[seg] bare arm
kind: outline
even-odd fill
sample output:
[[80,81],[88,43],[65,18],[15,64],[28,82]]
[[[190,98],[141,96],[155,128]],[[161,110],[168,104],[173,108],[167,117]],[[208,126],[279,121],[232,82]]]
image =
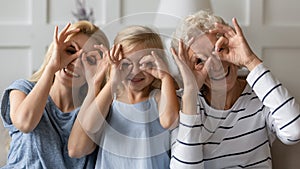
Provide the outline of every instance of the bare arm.
[[160,120],[161,125],[165,128],[175,128],[173,127],[177,125],[176,121],[177,122],[179,110],[179,104],[176,93],[175,84],[175,83],[171,75],[167,74],[160,80],[162,81],[161,90],[158,107],[159,108]]
[[[174,59],[176,63],[177,64],[182,77],[184,88],[182,99],[182,112],[186,114],[192,115],[196,114],[197,110],[197,102],[199,87],[200,89],[204,82],[204,80],[207,74],[204,68],[202,68],[196,71],[194,67],[195,67],[195,65],[191,60],[191,59],[188,54],[189,46],[190,45],[184,45],[182,40],[178,42],[179,44],[178,52],[177,53],[172,47],[171,49]],[[195,74],[197,74],[197,76],[197,80]]]
[[66,64],[78,57],[80,52],[75,53],[75,54],[64,57],[64,47],[65,43],[64,42],[67,36],[72,33],[79,31],[80,30],[72,30],[68,31],[70,24],[68,24],[62,31],[58,36],[58,29],[56,26],[53,39],[54,43],[52,56],[46,68],[41,77],[31,92],[27,95],[19,91],[15,90],[10,93],[10,97],[11,109],[10,113],[12,122],[16,128],[23,132],[27,133],[32,131],[38,124],[43,114],[46,103],[52,84],[55,72],[66,66]]
[[[82,105],[77,118],[72,129],[69,139],[68,146],[68,151],[70,156],[78,158],[91,153],[95,150],[97,144],[99,144],[99,140],[101,135],[103,124],[107,115],[109,111],[110,106],[113,99],[112,84],[111,80],[108,81],[103,88],[98,94],[97,88],[93,87],[95,82],[96,81],[92,80],[89,85],[89,91],[87,96]],[[108,68],[104,68],[103,63],[98,69],[96,75],[92,79],[101,79],[101,75],[97,75],[101,71],[103,76],[108,70]],[[107,60],[110,55],[107,48],[103,46],[100,46],[100,50],[107,56]],[[110,79],[113,79],[114,75],[114,71],[112,71]],[[112,50],[116,51],[115,45]],[[112,55],[116,53],[113,52]]]
[[54,75],[54,73],[47,73],[45,72],[39,81],[28,95],[18,90],[15,90],[11,91],[10,96],[10,103],[11,105],[10,114],[12,122],[16,128],[25,133],[31,132],[37,125],[42,117],[43,113],[49,93],[52,83]]
[[171,125],[176,125],[175,123],[178,117],[179,107],[179,103],[177,98],[175,86],[175,82],[171,75],[170,75],[167,67],[163,60],[156,54],[157,53],[153,51],[152,50],[151,55],[144,56],[140,61],[140,65],[141,65],[140,69],[150,74],[156,78],[161,80],[161,90],[160,94],[156,96],[156,99],[158,103],[159,117],[161,125],[165,128],[169,128],[173,126]]
[[95,99],[94,93],[88,94],[79,112],[77,119],[76,119],[71,132],[68,143],[68,150],[70,157],[74,157],[79,158],[83,156],[92,153],[95,149],[98,143],[99,145],[99,138],[101,134],[101,129],[109,110],[112,101],[111,86],[109,81],[100,92]]

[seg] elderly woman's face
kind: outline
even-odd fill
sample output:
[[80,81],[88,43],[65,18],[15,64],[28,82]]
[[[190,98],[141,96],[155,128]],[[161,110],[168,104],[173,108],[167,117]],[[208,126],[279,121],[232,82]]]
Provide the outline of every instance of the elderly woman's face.
[[[215,44],[218,39],[216,35],[217,34],[212,34],[208,33],[199,36],[196,38],[191,46],[191,50],[189,52],[189,56],[190,54],[192,60],[194,60],[198,66],[198,68],[204,67],[204,65],[208,67],[207,72],[208,70],[208,75],[205,80],[205,85],[207,85],[210,90],[220,90],[224,89],[229,90],[233,87],[235,82],[237,78],[237,73],[238,67],[235,65],[226,61],[224,61],[219,57],[212,54],[213,53]],[[208,59],[208,58],[212,59],[207,63],[205,65],[205,63]],[[228,49],[224,49],[222,50],[226,50]]]

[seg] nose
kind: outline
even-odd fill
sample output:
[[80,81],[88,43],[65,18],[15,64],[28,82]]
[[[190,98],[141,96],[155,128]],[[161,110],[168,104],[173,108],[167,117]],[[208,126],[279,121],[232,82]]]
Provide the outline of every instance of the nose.
[[209,69],[210,72],[218,72],[223,71],[223,65],[221,59],[216,56],[212,56],[211,59],[211,63]]
[[73,61],[69,64],[75,67],[77,67],[81,66],[81,61],[79,57],[75,58],[77,59],[71,60]]
[[140,71],[141,73],[140,65],[138,64],[133,64],[132,71],[131,69],[131,74],[134,74],[135,75],[139,73]]

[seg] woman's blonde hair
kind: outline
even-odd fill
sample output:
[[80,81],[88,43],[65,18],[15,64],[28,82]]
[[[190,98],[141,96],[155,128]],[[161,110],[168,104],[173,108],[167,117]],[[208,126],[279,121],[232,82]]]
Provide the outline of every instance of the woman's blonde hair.
[[[80,33],[81,33],[89,37],[89,40],[93,40],[94,41],[98,44],[102,44],[108,48],[109,48],[109,43],[108,39],[102,30],[98,27],[90,22],[85,20],[81,20],[71,25],[69,29],[72,30],[79,28],[81,30],[80,31],[69,35],[66,40],[68,40],[72,37]],[[49,47],[47,51],[43,62],[40,68],[31,76],[29,80],[36,83],[41,77],[47,65],[48,64],[52,54],[54,42],[52,42]],[[79,102],[82,103],[87,93],[87,89],[88,87],[86,82],[84,85],[80,87],[79,96]],[[101,89],[104,85],[105,83],[105,79],[101,85]]]
[[[102,44],[108,48],[109,48],[109,42],[106,36],[102,30],[100,30],[100,28],[88,21],[82,20],[83,21],[79,21],[71,25],[69,29],[71,30],[79,28],[81,30],[68,36],[67,40],[76,35],[80,33],[82,33],[91,38],[99,44]],[[40,78],[44,71],[51,57],[53,48],[53,41],[48,48],[48,49],[45,55],[44,60],[40,68],[31,76],[29,80],[33,82],[37,82]]]
[[[137,25],[133,25],[125,28],[119,32],[118,33],[114,40],[114,44],[117,45],[117,44],[121,44],[122,48],[122,52],[125,53],[132,51],[135,47],[140,46],[141,46],[146,49],[158,49],[160,50],[155,50],[156,54],[165,62],[167,61],[165,57],[166,57],[164,50],[164,46],[161,38],[159,34],[155,32],[152,28],[145,26]],[[161,82],[157,79],[152,83],[152,87],[156,88],[160,88]]]
[[214,23],[221,23],[227,25],[227,23],[219,16],[214,15],[212,12],[203,10],[199,11],[186,17],[179,25],[176,29],[175,33],[173,34],[173,38],[171,42],[171,46],[176,50],[178,49],[178,39],[182,39],[185,44],[187,44],[189,40],[193,37],[199,36],[201,34],[207,33],[209,30],[215,28]]

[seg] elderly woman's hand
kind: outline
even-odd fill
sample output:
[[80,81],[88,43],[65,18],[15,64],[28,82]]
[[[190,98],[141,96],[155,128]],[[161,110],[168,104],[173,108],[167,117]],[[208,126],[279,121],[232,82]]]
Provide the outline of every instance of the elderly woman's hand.
[[215,45],[215,49],[214,54],[220,56],[222,59],[232,63],[239,66],[243,66],[247,67],[250,71],[260,63],[261,63],[261,61],[253,52],[249,46],[243,34],[242,30],[237,22],[236,18],[232,18],[232,22],[234,26],[234,30],[232,27],[218,23],[215,23],[215,29],[211,30],[210,29],[210,33],[214,33],[223,35],[217,41]]
[[207,75],[207,73],[202,73],[201,69],[197,71],[197,63],[195,63],[195,57],[193,60],[193,58],[189,56],[188,52],[192,43],[193,38],[189,43],[189,44],[185,45],[181,39],[178,43],[178,51],[177,51],[173,48],[171,48],[171,52],[178,67],[182,77],[184,88],[186,90],[190,90],[196,93],[197,93],[202,86]]

